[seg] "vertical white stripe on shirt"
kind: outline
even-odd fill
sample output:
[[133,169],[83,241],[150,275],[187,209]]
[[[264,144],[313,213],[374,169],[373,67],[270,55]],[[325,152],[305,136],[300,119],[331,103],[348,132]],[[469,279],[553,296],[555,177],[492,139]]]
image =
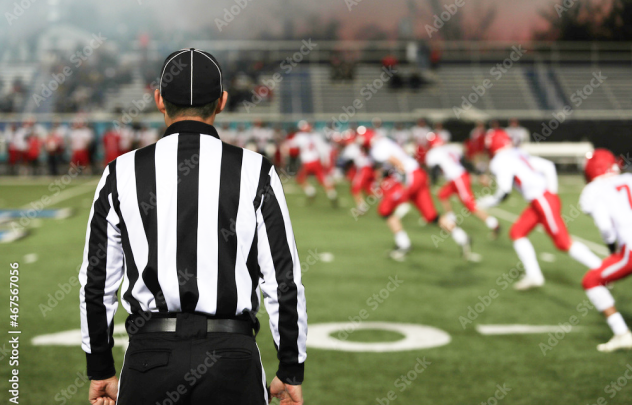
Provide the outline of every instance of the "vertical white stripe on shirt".
[[222,147],[221,141],[209,136],[200,136],[199,179],[200,183],[198,198],[198,230],[197,247],[198,283],[199,298],[196,307],[196,311],[216,314],[217,304],[218,260],[218,212]]
[[258,183],[260,170],[263,157],[259,154],[248,151],[244,151],[242,163],[240,196],[239,205],[235,228],[237,233],[238,247],[236,262],[235,279],[237,290],[237,303],[236,314],[240,314],[247,310],[252,310],[252,281],[246,262],[248,258],[254,237],[256,227],[254,226],[257,220],[253,206],[255,195],[252,191],[257,191],[250,185]]
[[179,172],[177,166],[178,142],[179,135],[173,133],[156,144],[156,187],[158,243],[158,279],[164,294],[168,309],[172,312],[181,310],[176,260],[177,241],[177,194],[178,176]]
[[[140,208],[138,204],[135,169],[135,150],[122,156],[117,159],[117,185],[119,200],[121,214],[126,225],[130,246],[133,253],[133,257],[139,276],[132,290],[132,294],[139,302],[143,311],[151,311],[157,308],[154,296],[144,283],[142,276],[143,271],[147,265],[149,248],[140,212]],[[123,290],[123,295],[126,291],[127,290]]]
[[118,301],[117,292],[120,286],[120,282],[124,275],[123,262],[123,254],[120,230],[115,227],[119,222],[119,218],[114,209],[112,198],[112,194],[108,194],[108,199],[110,204],[110,208],[106,218],[107,222],[107,243],[106,266],[106,280],[104,298],[104,304],[106,308],[107,320],[108,324],[112,324],[114,316],[118,308]]

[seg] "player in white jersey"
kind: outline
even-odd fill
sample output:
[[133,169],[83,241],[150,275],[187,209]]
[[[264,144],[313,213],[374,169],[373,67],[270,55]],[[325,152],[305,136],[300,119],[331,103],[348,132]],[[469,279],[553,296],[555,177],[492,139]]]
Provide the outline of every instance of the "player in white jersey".
[[551,238],[557,248],[564,252],[568,252],[571,257],[590,268],[597,266],[602,261],[583,244],[577,241],[572,241],[561,215],[561,202],[558,196],[550,188],[551,180],[547,181],[546,175],[536,169],[532,164],[532,157],[522,150],[514,148],[510,137],[502,130],[495,130],[486,137],[486,145],[493,157],[490,163],[490,170],[496,179],[497,189],[495,195],[485,196],[477,201],[477,205],[482,208],[492,207],[503,201],[511,192],[514,185],[529,204],[511,228],[509,237],[513,240],[514,248],[524,266],[526,275],[518,282],[514,286],[518,291],[543,286],[544,280],[534,248],[527,236],[538,224],[542,224],[547,233]]
[[[298,148],[300,152],[301,167],[297,175],[297,181],[311,201],[316,195],[316,190],[307,180],[307,176],[314,176],[326,191],[328,197],[336,207],[337,203],[337,192],[331,180],[326,176],[322,161],[330,159],[328,155],[329,149],[324,140],[318,133],[313,132],[311,126],[303,121],[299,125],[300,131],[287,143],[286,148]],[[286,150],[285,157],[289,154]]]
[[438,197],[448,217],[455,221],[456,217],[452,209],[450,198],[455,193],[461,202],[468,210],[485,223],[488,228],[494,232],[494,236],[497,237],[500,231],[500,226],[497,219],[478,207],[477,207],[475,198],[471,188],[471,182],[469,174],[461,162],[463,156],[462,152],[458,147],[451,145],[446,145],[442,138],[431,132],[427,134],[427,143],[429,150],[425,156],[426,165],[430,170],[438,166],[446,179],[446,184],[438,191]]
[[[387,219],[388,226],[394,235],[397,249],[390,253],[394,260],[404,260],[406,253],[411,249],[411,241],[401,222],[400,216],[395,212],[399,206],[411,201],[417,208],[427,222],[437,224],[450,233],[452,237],[461,248],[465,258],[469,260],[470,252],[470,241],[466,233],[454,223],[444,218],[440,218],[435,208],[430,191],[427,174],[420,167],[417,161],[408,155],[399,145],[389,138],[375,136],[372,131],[367,131],[363,134],[358,136],[358,140],[368,152],[372,160],[377,164],[385,168],[391,167],[394,175],[387,178],[382,182],[383,197],[378,209],[379,214]],[[403,181],[397,178],[403,176]]]
[[621,349],[632,349],[632,334],[622,316],[616,309],[614,298],[606,286],[632,274],[632,173],[620,174],[616,159],[612,153],[604,149],[597,149],[587,161],[585,168],[587,184],[580,197],[580,206],[583,211],[591,216],[600,232],[604,241],[609,247],[612,254],[600,264],[587,272],[582,283],[588,297],[597,310],[603,313],[614,335],[610,341],[597,347],[599,351],[610,352]]

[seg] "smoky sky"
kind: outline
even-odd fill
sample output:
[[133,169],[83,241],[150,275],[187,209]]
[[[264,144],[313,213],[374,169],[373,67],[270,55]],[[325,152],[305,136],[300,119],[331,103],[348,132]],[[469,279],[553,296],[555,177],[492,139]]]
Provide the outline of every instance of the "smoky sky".
[[[121,36],[136,36],[142,32],[156,39],[188,37],[207,39],[254,39],[281,38],[289,25],[296,36],[335,20],[339,22],[337,33],[341,39],[354,39],[360,29],[381,31],[390,39],[396,39],[403,20],[414,10],[414,16],[411,20],[416,38],[427,38],[425,24],[432,24],[434,13],[429,0],[255,0],[17,0],[17,4],[31,4],[19,17],[13,0],[0,1],[0,11],[5,17],[0,23],[0,34],[3,40],[12,43],[34,36],[52,24],[65,24],[93,31],[102,31]],[[547,23],[540,15],[542,11],[554,11],[555,0],[463,0],[465,5],[458,9],[464,25],[475,25],[481,17],[481,10],[495,8],[496,16],[490,24],[484,39],[493,40],[528,40],[534,31],[545,28]],[[239,9],[239,14],[230,16],[225,12],[231,8],[235,10]],[[455,0],[438,0],[445,5],[455,4]],[[227,25],[217,27],[217,19],[223,20]],[[17,20],[7,17],[7,13],[17,16]]]

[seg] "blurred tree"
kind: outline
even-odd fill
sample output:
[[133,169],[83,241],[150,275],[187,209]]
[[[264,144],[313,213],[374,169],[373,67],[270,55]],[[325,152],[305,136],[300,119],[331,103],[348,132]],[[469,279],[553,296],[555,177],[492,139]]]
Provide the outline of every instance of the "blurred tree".
[[535,33],[534,38],[540,40],[581,41],[632,41],[632,0],[586,1],[576,0],[572,2],[568,0],[560,0],[551,8],[541,10],[539,14],[550,23],[550,29]]

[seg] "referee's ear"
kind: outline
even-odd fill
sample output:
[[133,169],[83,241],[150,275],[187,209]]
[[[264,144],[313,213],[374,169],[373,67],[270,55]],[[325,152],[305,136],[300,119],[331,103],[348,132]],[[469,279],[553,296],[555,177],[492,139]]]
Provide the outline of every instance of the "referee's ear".
[[166,108],[164,104],[164,101],[160,93],[160,89],[156,89],[154,93],[154,97],[156,105],[159,111],[164,115],[166,115]]
[[222,112],[227,104],[228,94],[226,91],[223,91],[221,96],[220,97],[219,102],[215,111],[215,115],[216,115]]

